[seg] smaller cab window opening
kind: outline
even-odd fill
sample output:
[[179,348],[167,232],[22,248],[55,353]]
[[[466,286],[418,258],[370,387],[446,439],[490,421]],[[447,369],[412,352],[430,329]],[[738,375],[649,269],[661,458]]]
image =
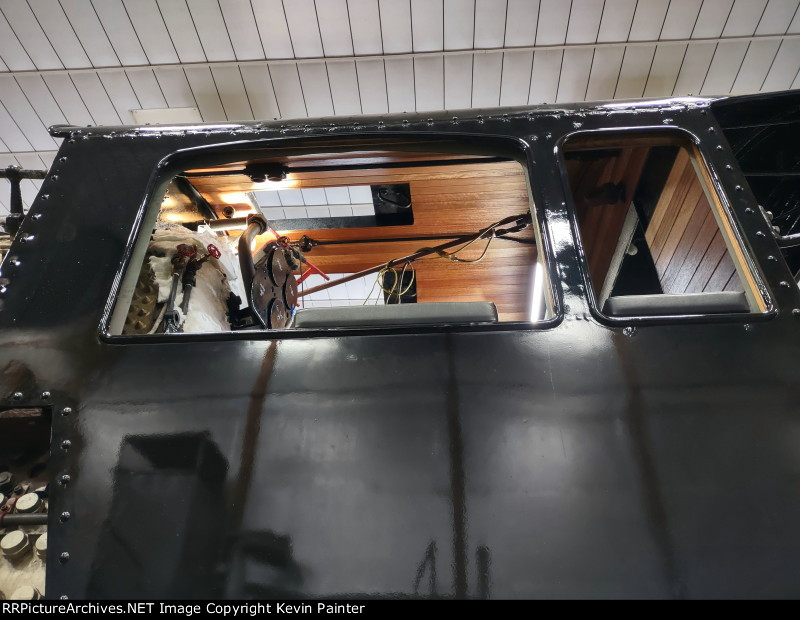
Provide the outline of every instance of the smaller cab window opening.
[[574,135],[563,145],[563,155],[575,209],[575,221],[595,302],[600,313],[612,317],[742,314],[766,312],[766,304],[726,208],[710,182],[710,176],[697,147],[682,132],[629,132],[607,134],[587,133]]
[[423,148],[405,145],[400,149],[374,146],[369,150],[327,146],[323,154],[297,148],[278,155],[271,149],[247,151],[247,158],[222,162],[218,151],[210,165],[200,161],[161,181],[136,244],[108,325],[111,336],[277,330],[302,331],[339,328],[403,327],[426,325],[472,325],[542,321],[553,317],[553,301],[543,262],[541,238],[522,157],[462,151],[451,145],[438,151],[428,141]]

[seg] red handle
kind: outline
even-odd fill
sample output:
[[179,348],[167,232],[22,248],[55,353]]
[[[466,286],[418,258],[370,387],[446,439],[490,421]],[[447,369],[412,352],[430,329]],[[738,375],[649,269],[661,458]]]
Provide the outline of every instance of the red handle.
[[177,250],[183,257],[190,258],[196,255],[197,251],[194,245],[186,244],[180,244],[177,246]]
[[208,254],[217,259],[219,259],[221,255],[221,253],[219,249],[213,244],[210,244],[207,246]]
[[307,277],[313,273],[316,273],[320,275],[326,280],[330,280],[330,277],[312,263],[306,259],[307,260],[302,261],[308,266],[308,270],[300,276],[298,280],[298,284],[303,282]]

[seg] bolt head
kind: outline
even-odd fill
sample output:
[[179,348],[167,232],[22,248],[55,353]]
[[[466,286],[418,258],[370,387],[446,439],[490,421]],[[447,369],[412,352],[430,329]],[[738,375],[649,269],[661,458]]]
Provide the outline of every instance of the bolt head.
[[67,416],[71,414],[72,412],[72,408],[70,407],[64,407],[61,411],[62,416]]
[[60,484],[65,485],[66,485],[70,482],[71,478],[68,474],[64,474],[60,476],[59,480]]
[[70,558],[70,553],[65,551],[60,554],[59,558],[62,563],[63,563],[67,562]]
[[62,523],[67,521],[70,519],[71,515],[68,511],[63,511],[60,516],[60,520]]
[[66,451],[67,450],[71,447],[71,441],[69,440],[63,440],[61,444],[61,448]]
[[44,391],[43,393],[42,391],[41,398],[43,400],[49,400],[51,397],[51,393],[48,391]]

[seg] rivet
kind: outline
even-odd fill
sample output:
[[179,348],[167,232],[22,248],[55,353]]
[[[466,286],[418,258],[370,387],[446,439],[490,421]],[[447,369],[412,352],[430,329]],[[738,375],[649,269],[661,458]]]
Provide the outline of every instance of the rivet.
[[718,151],[724,150],[723,149],[722,145],[718,145],[714,148]]
[[791,286],[792,285],[788,282],[786,281],[782,281],[778,284],[782,287],[786,288],[790,288]]
[[745,209],[745,213],[750,214],[754,213],[754,210],[752,208],[748,207],[746,208]]
[[70,558],[70,553],[65,551],[60,554],[59,559],[62,563],[66,563]]
[[732,165],[728,164],[726,164],[725,167],[725,169],[730,171],[731,170],[733,169]]
[[61,446],[62,450],[67,451],[71,446],[71,441],[67,439],[62,441]]
[[41,213],[36,213],[31,216],[33,220],[35,220],[37,221],[41,219],[42,215]]
[[537,141],[538,139],[538,135],[534,134],[530,136],[530,139],[533,141]]
[[72,408],[70,407],[64,407],[61,411],[61,415],[63,416],[67,416],[71,414],[72,412]]
[[739,192],[743,191],[743,187],[739,185],[737,185],[734,187],[735,191]]
[[58,598],[60,598],[60,600],[67,600],[70,598],[66,595],[62,595]]
[[48,200],[49,198],[49,194],[42,194],[40,197],[41,200]]
[[33,241],[35,236],[31,235],[22,235],[20,238],[20,242],[23,243],[28,243]]
[[56,174],[54,174],[50,176],[51,181],[55,181],[58,180],[58,175]]
[[60,484],[65,486],[66,485],[70,482],[71,478],[68,474],[62,474],[59,479]]
[[700,112],[703,116],[704,115],[707,113],[707,110],[705,109],[701,109]]
[[715,133],[715,128],[713,127],[709,127],[708,130],[709,133]]
[[756,236],[761,237],[765,237],[765,233],[762,231],[757,231],[756,234]]
[[43,400],[49,400],[51,397],[51,393],[48,391],[44,391],[43,393],[42,391],[41,398]]
[[631,326],[623,328],[623,334],[626,336],[630,337],[634,336],[636,332],[636,328]]
[[776,257],[772,255],[768,255],[770,256],[767,256],[767,260],[773,262],[777,261]]
[[752,331],[753,327],[751,324],[745,324],[744,327],[745,331]]
[[12,395],[12,400],[17,401],[21,400],[23,398],[23,394],[20,392],[14,392]]
[[62,512],[59,518],[62,523],[66,522],[67,521],[71,518],[71,514],[67,511],[63,511],[65,512]]
[[59,158],[59,161],[63,162],[67,161],[67,157],[65,156],[63,156]]
[[547,133],[545,136],[546,139],[550,139],[552,138],[552,134],[551,133]]
[[573,127],[576,129],[581,128],[583,123],[575,121],[574,123],[573,121]]

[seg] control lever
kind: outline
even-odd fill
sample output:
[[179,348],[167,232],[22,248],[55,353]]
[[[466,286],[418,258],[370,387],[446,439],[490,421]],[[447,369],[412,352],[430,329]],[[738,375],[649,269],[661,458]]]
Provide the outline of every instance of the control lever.
[[[192,290],[196,285],[196,274],[204,262],[211,257],[220,258],[221,253],[215,245],[209,244],[207,248],[208,253],[203,257],[197,260],[197,252],[193,245],[191,249],[188,262],[182,276],[183,292],[183,297],[180,307],[183,314],[187,313]],[[185,256],[184,252],[181,251],[181,246],[178,246],[178,251]]]
[[180,326],[179,315],[175,307],[175,301],[179,284],[187,263],[186,256],[188,252],[185,248],[189,247],[184,244],[178,245],[178,251],[172,259],[173,271],[170,292],[166,303],[164,316],[159,331],[163,333],[175,333],[180,331]]
[[164,317],[159,331],[163,333],[178,333],[182,331],[179,314],[175,306],[179,282],[183,284],[183,298],[179,309],[185,314],[187,312],[192,289],[196,284],[196,272],[209,257],[219,258],[221,254],[217,247],[210,243],[207,248],[208,254],[202,258],[197,259],[197,250],[193,244],[179,244],[175,255],[172,260],[173,267],[171,288],[166,304]]

